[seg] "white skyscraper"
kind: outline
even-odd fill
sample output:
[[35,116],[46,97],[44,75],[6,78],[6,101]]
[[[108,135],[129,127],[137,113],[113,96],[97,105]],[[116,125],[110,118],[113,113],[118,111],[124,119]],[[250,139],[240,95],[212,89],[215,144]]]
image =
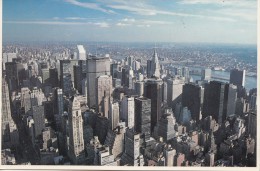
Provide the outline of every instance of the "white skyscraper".
[[119,120],[119,103],[117,102],[113,102],[115,103],[110,103],[109,118],[111,126],[111,128],[112,130],[116,128],[118,126]]
[[96,89],[97,85],[96,78],[102,75],[110,75],[110,58],[108,57],[99,57],[99,58],[95,56],[89,56],[87,62],[87,82],[88,106],[91,107],[95,106],[96,104]]
[[76,97],[73,96],[70,100],[69,105],[69,149],[69,156],[73,163],[76,164],[84,164],[85,160],[84,146],[83,131],[83,121],[81,113],[80,104]]
[[181,96],[184,83],[185,82],[184,77],[179,77],[181,78],[168,79],[167,82],[167,102],[169,106],[171,106],[175,104],[175,102],[177,102],[180,97]]
[[104,75],[97,77],[96,81],[97,85],[96,90],[96,105],[98,112],[102,113],[103,115],[104,116],[108,118],[109,106],[112,94],[112,76]]
[[122,121],[123,119],[126,123],[126,126],[130,129],[134,127],[134,123],[135,117],[134,119],[135,114],[134,112],[135,110],[134,97],[124,96],[121,103],[121,112],[120,110]]
[[210,81],[211,77],[211,69],[207,68],[207,69],[202,70],[202,78],[200,79],[205,80],[206,80]]
[[78,51],[78,55],[77,59],[82,60],[86,60],[86,51],[83,46],[84,45],[77,45]]

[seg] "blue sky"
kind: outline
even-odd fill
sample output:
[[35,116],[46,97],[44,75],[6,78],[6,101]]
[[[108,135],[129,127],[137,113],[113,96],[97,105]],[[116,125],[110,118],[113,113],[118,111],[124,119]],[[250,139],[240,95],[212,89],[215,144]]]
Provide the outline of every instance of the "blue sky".
[[151,0],[60,0],[3,0],[3,41],[102,41],[137,42],[200,42],[225,43],[256,44],[257,38],[257,0]]

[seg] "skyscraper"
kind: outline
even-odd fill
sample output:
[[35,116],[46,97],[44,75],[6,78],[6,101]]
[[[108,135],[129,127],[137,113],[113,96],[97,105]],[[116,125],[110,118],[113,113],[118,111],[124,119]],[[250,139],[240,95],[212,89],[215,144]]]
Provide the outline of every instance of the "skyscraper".
[[82,95],[86,96],[85,97],[89,96],[87,94],[87,78],[83,79],[81,83],[82,85]]
[[151,99],[149,99],[145,97],[137,97],[139,98],[135,98],[135,131],[141,134],[141,137],[146,139],[144,140],[146,140],[150,138],[151,130]]
[[10,102],[8,85],[7,84],[5,79],[3,77],[2,84],[2,111],[1,109],[2,117],[1,125],[2,137],[2,149],[5,148],[9,148],[13,145],[19,144],[19,136],[18,131],[16,125],[13,120],[11,114]]
[[149,78],[151,78],[152,74],[152,60],[147,60],[147,67],[146,71],[148,79]]
[[81,95],[82,91],[82,70],[81,66],[77,65],[75,65],[73,66],[74,80],[74,86],[77,91],[78,89],[78,91]]
[[222,123],[226,118],[226,114],[225,116],[224,109],[225,103],[227,103],[227,96],[225,96],[225,83],[217,81],[211,81],[210,83],[206,84],[205,85],[204,100],[202,117],[205,118],[210,115],[212,115],[213,119],[214,119],[219,123],[217,124],[222,124]]
[[203,70],[202,71],[202,75],[201,80],[205,80],[210,81],[211,77],[211,69],[207,68]]
[[257,124],[256,126],[257,122],[257,117],[255,112],[250,112],[248,115],[248,121],[247,125],[248,125],[247,129],[247,133],[251,135],[250,136],[253,138],[256,138],[257,134]]
[[34,133],[35,137],[42,135],[42,131],[45,127],[45,123],[44,110],[44,106],[32,106],[32,114],[34,122]]
[[80,60],[86,60],[86,50],[85,50],[83,45],[77,45],[78,53],[77,59]]
[[49,81],[53,88],[54,87],[59,87],[59,81],[58,72],[57,68],[50,68],[49,71],[50,76],[49,74],[50,81]]
[[234,69],[230,71],[230,83],[235,85],[239,87],[243,86],[244,88],[245,82],[245,70],[242,70]]
[[158,122],[157,121],[156,132],[157,136],[163,137],[163,139],[165,142],[175,137],[175,131],[174,127],[176,122],[175,118],[173,117],[173,113],[171,109],[172,108],[167,108],[164,113]]
[[236,105],[237,97],[237,86],[236,86],[232,84],[227,84],[226,87],[228,91],[227,93],[227,97],[228,95],[227,100],[226,115],[227,117],[231,115],[235,114]]
[[69,116],[69,156],[73,163],[76,164],[84,164],[85,160],[84,146],[83,131],[83,121],[81,113],[80,104],[76,97],[72,96],[69,102],[69,112],[68,110]]
[[60,76],[61,88],[63,89],[63,93],[66,95],[69,95],[71,90],[73,89],[74,85],[74,80],[75,78],[73,70],[73,66],[76,65],[80,65],[81,67],[82,61],[76,60],[60,60],[60,72],[61,72]]
[[81,69],[82,79],[86,78],[87,70],[87,60],[88,56],[86,51],[83,45],[77,45],[78,51],[77,55],[77,59],[82,61],[80,67],[81,65]]
[[95,81],[98,76],[105,75],[110,75],[110,58],[108,57],[101,57],[99,58],[95,56],[90,56],[87,61],[87,81],[88,87],[87,85],[88,93],[88,106],[91,107],[95,106],[96,102],[96,89],[97,85],[96,81]]
[[109,107],[112,96],[112,77],[107,75],[102,75],[96,78],[96,105],[97,111],[103,114],[103,116],[107,117],[108,118]]
[[114,78],[118,78],[117,75],[118,69],[119,71],[119,64],[117,63],[112,63],[110,66],[110,70],[111,68],[110,72],[112,77]]
[[140,147],[141,143],[140,134],[136,133],[133,129],[126,129],[125,138],[125,151],[122,156],[121,159],[121,165],[127,165],[125,164],[132,166],[143,166],[144,164],[143,158],[140,152]]
[[121,109],[120,113],[121,115],[121,119],[126,122],[126,126],[130,129],[132,129],[133,128],[135,123],[134,124],[135,118],[135,108],[134,97],[126,96],[124,96],[121,102],[121,106],[120,110]]
[[50,77],[49,69],[47,68],[43,68],[45,69],[41,69],[42,82],[44,86],[49,85]]
[[135,82],[135,91],[137,95],[142,96],[144,95],[144,82],[142,81],[139,81]]
[[187,67],[183,67],[182,70],[182,75],[185,79],[185,83],[188,83],[189,81],[190,76],[189,75],[189,68]]
[[153,130],[156,124],[157,123],[161,116],[161,112],[162,96],[162,89],[163,81],[160,79],[149,79],[145,81],[144,96],[150,99],[151,99],[151,132],[153,132]]
[[180,101],[182,93],[182,91],[184,83],[184,77],[177,77],[175,78],[171,78],[167,80],[167,104],[172,107],[175,107],[175,104],[179,101]]
[[9,91],[7,83],[5,79],[3,77],[2,82],[2,123],[7,122],[8,122],[12,119],[11,114],[10,102]]
[[184,107],[188,107],[189,111],[190,109],[192,119],[199,121],[201,117],[200,115],[201,107],[201,87],[198,85],[193,83],[190,83],[183,85],[182,100],[182,106]]
[[16,62],[16,59],[13,59],[13,62],[8,62],[5,64],[6,70],[6,79],[9,87],[9,91],[11,91],[15,90],[21,86],[23,81],[26,77],[26,73],[24,68],[23,65],[23,64]]
[[154,51],[154,52],[151,63],[151,76],[156,76],[154,77],[160,78],[160,65],[158,57],[156,50],[155,48]]
[[117,102],[113,102],[115,103],[110,103],[109,115],[108,119],[109,118],[111,126],[110,124],[110,126],[112,130],[116,128],[119,122],[119,111],[120,113],[119,107],[119,103]]
[[21,88],[21,107],[24,113],[24,114],[28,114],[28,113],[31,108],[31,102],[30,89],[27,87],[23,87],[25,88]]
[[58,130],[61,130],[62,117],[64,110],[64,106],[63,93],[62,89],[60,89],[56,88],[54,91],[54,114],[57,114],[58,117],[56,118],[58,119],[56,125],[57,123],[56,127],[57,125]]
[[2,59],[3,61],[3,65],[2,66],[4,71],[5,69],[5,63],[8,62],[13,62],[11,61],[15,58],[17,58],[17,53],[3,53]]

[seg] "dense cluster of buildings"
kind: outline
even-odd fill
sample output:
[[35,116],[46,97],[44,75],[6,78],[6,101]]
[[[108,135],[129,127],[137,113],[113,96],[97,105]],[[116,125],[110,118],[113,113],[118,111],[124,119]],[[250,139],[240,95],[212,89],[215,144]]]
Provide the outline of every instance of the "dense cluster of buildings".
[[78,165],[125,166],[256,166],[256,105],[257,93],[256,89],[245,90],[245,70],[233,69],[230,73],[230,83],[211,80],[211,69],[203,69],[201,80],[194,80],[190,79],[188,67],[167,69],[160,63],[156,49],[144,66],[142,61],[132,56],[128,56],[122,60],[111,59],[109,55],[100,56],[88,54],[82,45],[78,45],[76,50],[72,53],[64,53],[54,57],[48,53],[32,55],[25,60],[18,57],[19,51],[15,53],[7,53],[3,54],[2,103],[2,164],[37,164]]

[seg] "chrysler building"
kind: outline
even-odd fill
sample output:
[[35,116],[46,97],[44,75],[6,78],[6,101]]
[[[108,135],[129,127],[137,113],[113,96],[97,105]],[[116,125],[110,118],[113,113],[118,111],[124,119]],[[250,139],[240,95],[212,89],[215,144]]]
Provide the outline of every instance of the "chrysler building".
[[147,70],[148,78],[155,77],[160,78],[160,66],[158,56],[156,50],[157,49],[154,49],[154,53],[152,59],[147,61]]

